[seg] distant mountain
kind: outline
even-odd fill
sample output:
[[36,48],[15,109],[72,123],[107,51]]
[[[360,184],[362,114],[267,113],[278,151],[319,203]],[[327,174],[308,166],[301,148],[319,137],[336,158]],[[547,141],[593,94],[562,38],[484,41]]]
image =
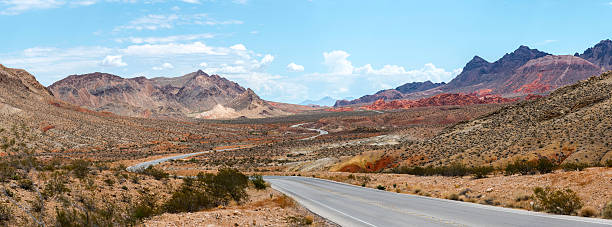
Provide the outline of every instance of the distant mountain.
[[578,56],[577,52],[575,55],[601,67],[605,71],[612,70],[612,42],[610,39],[606,39],[597,44],[593,47],[588,49]]
[[326,106],[333,106],[336,101],[335,99],[328,96],[327,96],[317,100],[306,100],[300,103],[300,105],[309,105]]
[[394,89],[390,89],[384,90],[379,91],[373,95],[366,95],[354,100],[340,100],[336,101],[334,107],[338,107],[350,105],[355,105],[371,103],[380,99],[385,100],[392,100],[405,98],[404,94],[408,94],[416,92],[423,91],[438,87],[445,84],[444,82],[440,83],[433,83],[430,81],[423,82],[415,82],[407,83],[398,87]]
[[512,53],[508,53],[498,60],[492,63],[490,63],[476,55],[471,61],[466,64],[461,73],[446,85],[439,88],[445,93],[456,93],[461,92],[468,93],[477,92],[483,90],[490,90],[494,93],[514,74],[514,71],[529,61],[535,59],[549,55],[548,53],[542,52],[536,49],[531,49],[526,46],[521,46]]
[[545,93],[566,85],[575,83],[592,76],[599,75],[602,71],[599,67],[581,58],[569,55],[562,55],[560,56],[552,55],[547,56],[531,60],[519,68],[515,70],[515,72],[501,87],[496,90],[496,93],[508,94],[511,93],[520,93],[524,94],[537,93]]
[[103,73],[95,73],[80,75],[73,75],[48,86],[55,96],[67,102],[99,111],[106,111],[126,116],[149,117],[178,117],[189,116],[207,118],[232,118],[244,116],[252,118],[282,115],[287,114],[275,108],[259,98],[252,90],[246,89],[235,83],[217,75],[209,75],[200,70],[180,77],[168,78],[162,77],[150,79],[143,77],[132,78],[126,79],[115,75]]
[[478,56],[474,56],[464,67],[461,73],[448,83],[434,84],[430,82],[416,83],[409,83],[394,89],[382,90],[372,95],[367,95],[355,100],[340,100],[336,102],[336,107],[351,105],[363,105],[370,104],[378,100],[388,101],[405,99],[416,100],[440,94],[473,94],[481,96],[488,95],[498,95],[504,97],[524,96],[530,94],[541,94],[548,93],[560,87],[575,83],[608,70],[612,70],[612,40],[604,40],[580,54],[576,53],[574,56],[566,55],[553,55],[525,46],[521,46],[514,51],[506,54],[501,58],[492,63]]

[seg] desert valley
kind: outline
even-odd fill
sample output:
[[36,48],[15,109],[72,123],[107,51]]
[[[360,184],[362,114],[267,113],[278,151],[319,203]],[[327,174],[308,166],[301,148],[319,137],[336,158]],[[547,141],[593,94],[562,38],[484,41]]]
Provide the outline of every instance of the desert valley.
[[[132,73],[120,55],[108,55],[98,66],[118,70],[66,71],[69,66],[53,63],[66,74],[50,76],[36,75],[45,66],[26,68],[46,57],[76,59],[72,54],[55,49],[29,49],[23,52],[28,59],[23,65],[0,54],[0,226],[612,226],[612,41],[607,38],[575,53],[552,54],[522,44],[495,60],[474,56],[453,74],[440,69],[425,72],[422,81],[411,76],[422,72],[401,70],[405,77],[399,85],[350,98],[342,92],[328,92],[326,85],[311,87],[324,97],[319,100],[299,89],[317,80],[339,84],[337,91],[345,91],[342,76],[357,78],[356,90],[373,81],[397,78],[387,71],[398,67],[387,65],[380,69],[353,66],[343,51],[324,52],[325,64],[335,59],[338,65],[330,67],[332,72],[307,74],[303,84],[290,84],[291,77],[268,75],[265,70],[275,57],[256,53],[241,44],[227,48],[208,46],[199,42],[187,47],[169,42],[178,40],[191,41],[232,36],[225,34],[202,34],[189,36],[167,36],[169,41],[155,38],[116,40],[133,44],[119,51],[123,55],[158,60],[175,51],[179,59],[189,61],[192,53],[205,54],[208,62],[188,66],[189,73],[176,73],[171,63],[152,68],[154,74]],[[242,21],[216,21],[208,15],[165,17],[149,14],[146,19],[115,28],[112,34],[126,30],[155,32],[181,26],[219,26],[242,25]],[[288,72],[301,73],[305,68],[292,62],[287,67]],[[233,64],[219,64],[226,72],[210,64],[237,57]],[[7,8],[0,15],[19,15],[18,8]],[[360,81],[356,73],[383,76]],[[272,100],[271,91],[278,88],[285,93]],[[66,3],[68,8],[86,7],[85,3]],[[208,2],[182,1],[199,7]],[[142,53],[129,52],[142,47],[152,48]],[[182,5],[171,9],[177,12],[191,8]],[[288,101],[287,97],[299,97],[303,102]],[[262,81],[253,82],[243,71]],[[251,4],[247,0],[227,4]],[[432,75],[446,75],[447,81]]]

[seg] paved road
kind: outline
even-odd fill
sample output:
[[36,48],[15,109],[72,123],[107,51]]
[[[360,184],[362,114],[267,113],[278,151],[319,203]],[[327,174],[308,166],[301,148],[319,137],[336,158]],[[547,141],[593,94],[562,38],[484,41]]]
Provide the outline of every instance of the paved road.
[[[312,136],[307,138],[299,139],[302,140],[311,140],[322,135],[324,135],[328,134],[328,132],[324,130],[320,129],[312,128],[304,128],[304,129],[312,131],[315,131],[319,133],[318,135]],[[292,128],[300,127],[308,123],[300,123],[302,124],[298,124],[290,126]]]
[[[199,152],[180,155],[162,158],[145,162],[139,163],[133,166],[127,167],[126,170],[130,172],[134,172],[148,168],[150,166],[156,165],[167,161],[178,160],[187,158],[198,155],[212,152],[214,150],[208,150],[210,151],[205,151]],[[227,151],[240,149],[242,148],[229,148],[227,149],[220,149],[215,151]]]
[[421,227],[436,226],[527,226],[541,227],[612,226],[612,220],[598,219],[556,215],[541,213],[462,202],[395,193],[373,189],[354,186],[336,182],[312,178],[276,176],[268,176],[263,178],[270,183],[273,188],[288,195],[313,212],[325,218],[343,226],[378,226],[382,227],[401,226],[417,226]]

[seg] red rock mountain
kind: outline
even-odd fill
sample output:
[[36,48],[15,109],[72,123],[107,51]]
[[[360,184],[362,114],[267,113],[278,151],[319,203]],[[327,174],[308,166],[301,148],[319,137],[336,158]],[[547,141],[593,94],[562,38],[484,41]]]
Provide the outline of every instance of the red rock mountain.
[[336,107],[351,105],[365,105],[381,99],[386,101],[397,100],[417,100],[439,94],[457,94],[457,93],[482,95],[498,95],[502,97],[510,97],[523,96],[531,94],[546,94],[556,89],[579,81],[612,69],[612,40],[605,40],[588,49],[582,54],[556,56],[525,46],[521,46],[511,53],[506,54],[498,60],[492,63],[480,57],[476,56],[466,64],[461,73],[447,84],[441,84],[424,89],[410,89],[405,92],[400,92],[399,89],[385,90],[380,91],[373,95],[367,95],[355,100],[349,101],[345,100],[337,101]]
[[423,91],[438,87],[445,84],[444,82],[440,83],[433,83],[430,81],[426,81],[424,82],[415,82],[407,83],[398,87],[394,89],[381,90],[373,95],[366,95],[354,100],[338,100],[334,106],[335,107],[339,107],[343,106],[365,104],[370,103],[381,99],[384,100],[392,100],[401,99],[405,98],[405,94]]
[[404,109],[419,107],[437,106],[458,105],[466,105],[483,104],[500,103],[513,102],[519,100],[515,98],[512,99],[489,95],[485,96],[479,96],[475,94],[469,94],[445,93],[426,98],[424,98],[417,100],[394,100],[386,103],[382,98],[370,105],[365,106],[365,109],[374,110]]
[[597,66],[590,62],[581,58],[569,55],[556,56],[554,55],[550,55],[540,58],[531,60],[516,70],[514,74],[504,83],[503,87],[494,92],[503,94],[512,93],[521,93],[525,94],[538,93],[545,93],[566,85],[575,83],[586,78],[601,74],[601,69]]
[[285,112],[277,109],[258,97],[252,90],[248,90],[235,83],[217,75],[209,75],[200,70],[180,77],[170,78],[161,77],[150,79],[140,77],[128,79],[105,73],[96,73],[81,75],[72,75],[51,85],[49,88],[55,96],[67,102],[99,111],[106,111],[126,116],[151,117],[179,117],[188,116],[208,118],[233,118],[243,116],[253,118],[287,114]]

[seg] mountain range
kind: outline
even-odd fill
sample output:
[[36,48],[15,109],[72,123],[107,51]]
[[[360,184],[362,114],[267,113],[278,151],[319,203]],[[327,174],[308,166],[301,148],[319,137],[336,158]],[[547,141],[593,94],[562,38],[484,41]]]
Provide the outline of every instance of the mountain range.
[[[350,105],[364,105],[379,100],[419,99],[443,93],[472,93],[480,95],[496,95],[508,97],[524,96],[528,94],[546,94],[560,87],[571,84],[612,69],[612,40],[604,40],[580,54],[570,55],[553,55],[525,46],[521,46],[513,52],[505,54],[501,59],[491,63],[478,56],[474,56],[464,67],[461,73],[448,83],[414,82],[408,83],[395,89],[383,90],[371,95],[367,95],[354,100],[338,100],[334,106],[338,107]],[[402,87],[411,89],[401,89]]]
[[246,89],[241,86],[218,75],[209,75],[200,70],[183,76],[173,78],[161,77],[149,79],[140,77],[126,79],[115,75],[104,73],[95,73],[80,75],[71,75],[51,85],[49,89],[55,97],[73,104],[86,107],[96,111],[105,111],[125,116],[142,117],[169,118],[191,117],[202,118],[234,118],[241,117],[256,118],[286,115],[290,113],[274,106],[263,100],[250,89]]

